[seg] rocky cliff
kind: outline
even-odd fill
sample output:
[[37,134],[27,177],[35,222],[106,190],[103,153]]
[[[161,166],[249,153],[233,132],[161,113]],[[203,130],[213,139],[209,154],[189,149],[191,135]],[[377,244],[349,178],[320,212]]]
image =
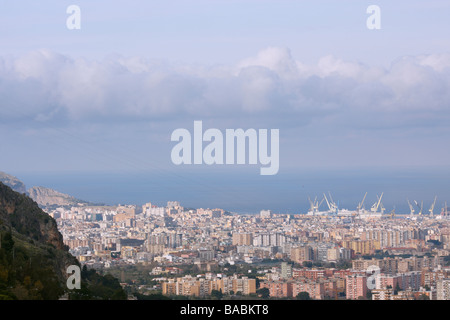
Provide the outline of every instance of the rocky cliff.
[[34,201],[24,194],[16,192],[0,182],[0,239],[1,243],[0,254],[0,298],[27,299],[57,299],[65,290],[64,284],[67,277],[66,270],[69,265],[79,265],[78,261],[70,254],[63,242],[63,238],[57,228],[56,221],[40,209]]
[[68,291],[66,285],[67,275],[66,270],[69,265],[80,265],[77,259],[68,252],[68,248],[64,245],[62,234],[58,231],[56,221],[46,213],[38,207],[37,203],[26,195],[16,192],[9,187],[0,182],[0,299],[54,300],[60,298],[63,294],[68,293],[70,298],[79,299],[125,299],[126,295],[117,280],[110,276],[100,276],[94,270],[88,271],[84,270],[81,274],[81,291]]
[[0,182],[1,182],[10,187],[15,191],[21,193],[25,193],[27,192],[25,184],[17,178],[13,176],[6,173],[0,171]]
[[44,207],[57,205],[55,206],[71,206],[76,205],[80,203],[86,203],[86,202],[75,198],[69,195],[59,192],[55,190],[43,187],[37,186],[38,187],[33,187],[28,190],[29,195],[39,206]]

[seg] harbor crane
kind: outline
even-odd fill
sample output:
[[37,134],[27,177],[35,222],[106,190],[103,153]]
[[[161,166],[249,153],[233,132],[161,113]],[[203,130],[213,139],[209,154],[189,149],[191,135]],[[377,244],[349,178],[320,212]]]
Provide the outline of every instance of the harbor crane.
[[313,202],[309,196],[308,199],[310,203],[310,211],[314,214],[318,212],[320,210],[318,210],[324,199],[319,203],[316,196]]
[[330,212],[332,213],[336,213],[337,215],[338,207],[334,201],[333,200],[330,193],[329,194],[330,200],[328,200],[325,194],[324,192],[324,198],[326,202]]
[[371,208],[371,212],[374,213],[378,212],[378,208],[380,207],[381,200],[383,196],[383,191],[380,197],[379,198],[377,194],[377,200],[378,198],[377,202],[374,203]]
[[395,215],[395,206],[394,206],[392,211],[391,211],[389,215],[392,220]]
[[381,196],[379,199],[377,194],[377,198],[380,203],[380,211],[382,215],[386,209],[384,207],[382,202],[381,201]]
[[367,192],[366,192],[361,202],[358,204],[357,209],[358,214],[362,213],[360,212],[363,211],[364,211],[364,202],[367,195]]
[[419,211],[418,215],[420,216],[422,215],[423,207],[423,201],[421,201],[421,203],[420,207],[418,203],[415,199],[414,202],[419,209]]
[[429,210],[430,216],[433,217],[435,205],[436,204],[437,196],[435,196],[434,200]]
[[411,217],[413,216],[415,211],[413,206],[410,202],[408,198],[407,201],[408,204],[410,209],[410,213]]

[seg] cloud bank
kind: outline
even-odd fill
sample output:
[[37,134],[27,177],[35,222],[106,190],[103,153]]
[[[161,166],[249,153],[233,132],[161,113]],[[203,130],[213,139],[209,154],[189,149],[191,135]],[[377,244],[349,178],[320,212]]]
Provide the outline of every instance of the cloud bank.
[[269,122],[284,121],[285,125],[297,126],[318,122],[365,128],[396,128],[404,126],[432,126],[447,125],[450,113],[450,54],[436,54],[403,57],[393,61],[389,69],[377,68],[328,56],[322,58],[314,65],[307,65],[295,59],[287,48],[269,47],[249,58],[243,59],[234,65],[205,66],[174,64],[135,57],[110,56],[102,60],[74,59],[69,56],[45,50],[34,51],[21,56],[0,56],[0,123],[12,124],[30,121],[42,123],[99,122],[110,120],[125,122],[148,120],[228,118],[259,117]]

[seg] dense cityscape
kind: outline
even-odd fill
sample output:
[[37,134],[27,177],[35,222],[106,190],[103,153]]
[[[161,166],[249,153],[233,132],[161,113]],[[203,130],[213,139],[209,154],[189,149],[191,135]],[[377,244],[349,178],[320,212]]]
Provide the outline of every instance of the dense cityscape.
[[[373,314],[413,317],[450,299],[450,147],[450,76],[450,1],[255,1],[94,1],[48,2],[44,1],[2,1],[0,43],[0,254],[0,303],[5,317],[36,317],[36,311],[59,318],[74,310],[78,316],[120,318],[119,313],[178,319],[188,316],[224,319],[255,316],[270,319],[307,316],[308,310],[326,320]],[[376,301],[413,301],[402,307],[378,308]],[[62,304],[75,306],[55,312]],[[46,304],[43,312],[33,306]]]
[[348,215],[314,212],[306,214],[275,214],[268,210],[261,210],[260,215],[247,215],[228,212],[222,209],[185,208],[178,201],[170,201],[163,208],[149,203],[142,205],[95,206],[83,205],[46,210],[56,221],[70,252],[86,267],[117,275],[132,300],[135,296],[201,299],[252,299],[405,300],[450,300],[450,220],[446,211],[433,215],[420,213],[415,215],[375,214],[363,214],[356,211]]

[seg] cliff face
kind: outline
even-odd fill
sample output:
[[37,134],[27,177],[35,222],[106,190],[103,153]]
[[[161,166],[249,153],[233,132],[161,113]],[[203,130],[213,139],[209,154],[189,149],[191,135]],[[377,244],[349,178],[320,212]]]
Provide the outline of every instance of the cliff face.
[[13,176],[0,171],[0,182],[1,182],[10,187],[15,191],[21,193],[26,193],[27,191],[25,186],[24,183],[15,177]]
[[59,192],[55,190],[43,187],[33,187],[28,190],[29,196],[40,206],[50,206],[54,205],[61,206],[70,206],[75,205],[79,203],[85,203],[85,202],[77,199],[69,195]]
[[63,238],[57,228],[56,221],[40,209],[34,201],[25,195],[16,192],[0,182],[0,239],[1,243],[0,252],[0,299],[57,299],[65,290],[65,282],[67,278],[66,268],[70,265],[79,265],[78,261],[68,251],[63,242]]
[[126,299],[126,294],[121,287],[118,281],[110,276],[100,276],[94,270],[82,272],[81,277],[82,292],[68,291],[66,285],[67,275],[66,270],[69,265],[80,265],[76,258],[71,255],[63,242],[63,238],[57,227],[56,221],[38,207],[37,203],[27,196],[14,191],[9,187],[0,182],[0,299],[30,299],[34,300],[43,299],[49,300],[58,298],[65,293],[69,293],[69,297],[73,299]]
[[42,208],[51,209],[55,207],[59,207],[74,206],[80,204],[89,204],[91,203],[81,200],[77,199],[67,194],[62,193],[52,189],[40,186],[35,186],[27,190],[25,184],[17,178],[13,176],[6,173],[0,171],[0,182],[13,189],[13,190],[22,194],[26,194],[38,204]]
[[4,225],[13,227],[16,231],[29,237],[43,244],[51,244],[56,248],[62,250],[64,247],[62,235],[58,232],[56,221],[40,209],[32,199],[22,194],[18,194],[3,184],[0,183],[0,219],[3,220]]
[[59,231],[58,232],[56,221],[40,209],[33,200],[26,196],[21,194],[17,194],[6,186],[0,183],[0,219],[3,220],[4,225],[11,226],[19,233],[27,236],[43,244],[49,244],[62,251],[64,248],[63,238]]

